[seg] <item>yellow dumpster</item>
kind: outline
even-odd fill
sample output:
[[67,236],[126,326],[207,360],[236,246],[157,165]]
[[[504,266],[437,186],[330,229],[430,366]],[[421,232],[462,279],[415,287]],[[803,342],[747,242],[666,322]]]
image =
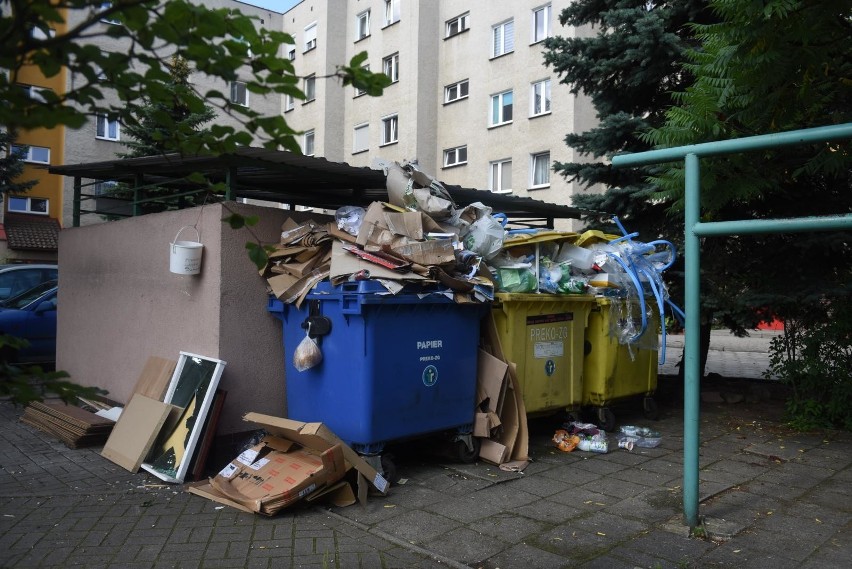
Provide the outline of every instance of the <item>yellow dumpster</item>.
[[583,401],[583,359],[584,332],[589,312],[594,304],[594,297],[585,295],[527,294],[521,293],[496,293],[492,311],[505,357],[516,365],[518,379],[528,415],[541,414],[574,408]]
[[658,408],[653,396],[657,388],[658,372],[658,336],[660,321],[656,304],[648,304],[651,315],[641,341],[632,346],[621,344],[611,333],[613,313],[613,303],[620,300],[606,297],[597,297],[590,311],[585,332],[585,355],[583,367],[583,389],[582,406],[596,406],[599,426],[607,431],[615,430],[615,416],[609,406],[616,402],[644,395],[643,406],[646,418],[653,420],[658,419]]

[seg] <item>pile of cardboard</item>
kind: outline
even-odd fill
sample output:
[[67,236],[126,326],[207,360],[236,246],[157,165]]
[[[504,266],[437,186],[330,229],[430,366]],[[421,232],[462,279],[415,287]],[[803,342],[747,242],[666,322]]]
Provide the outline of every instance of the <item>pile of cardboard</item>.
[[[327,497],[336,506],[352,505],[357,500],[365,505],[369,486],[385,495],[390,485],[378,472],[322,423],[307,423],[250,412],[243,418],[263,429],[267,434],[259,443],[244,451],[209,480],[189,485],[189,492],[241,510],[271,516],[300,500],[312,501]],[[356,491],[344,477],[354,468],[357,474]]]
[[22,422],[58,438],[71,448],[78,448],[101,445],[107,440],[115,424],[113,420],[95,414],[80,407],[62,402],[32,402],[25,409],[21,418]]

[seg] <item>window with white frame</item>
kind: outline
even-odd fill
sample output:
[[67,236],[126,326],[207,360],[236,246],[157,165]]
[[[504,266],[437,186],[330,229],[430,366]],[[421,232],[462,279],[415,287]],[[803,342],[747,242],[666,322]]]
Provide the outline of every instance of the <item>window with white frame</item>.
[[467,145],[457,147],[444,150],[444,166],[446,167],[459,165],[467,163]]
[[44,198],[10,196],[8,196],[8,211],[13,212],[47,215],[49,212],[49,200]]
[[119,141],[119,124],[117,119],[104,115],[100,114],[96,116],[96,138],[114,141]]
[[446,22],[446,37],[451,37],[469,29],[469,20],[470,16],[468,12]]
[[384,0],[384,25],[386,26],[394,23],[400,20],[400,0]]
[[315,100],[316,96],[316,75],[311,75],[306,77],[304,81],[304,88],[303,90],[306,97],[304,102],[309,102]]
[[543,153],[531,154],[531,161],[530,170],[531,178],[531,188],[536,188],[545,187],[550,185],[550,152],[541,152]]
[[30,85],[19,85],[26,97],[32,100],[44,103],[46,100],[41,91],[47,91],[51,89],[44,87],[38,87]]
[[[102,17],[100,21],[106,23],[116,25],[121,23],[113,13],[112,15]],[[113,2],[100,2],[100,11],[102,12],[111,9],[113,5]]]
[[512,161],[508,159],[490,162],[489,181],[489,190],[496,193],[512,193]]
[[353,153],[365,151],[369,149],[369,123],[354,126],[353,147]]
[[304,133],[303,138],[303,154],[309,156],[313,156],[315,152],[315,130],[311,130]]
[[12,144],[11,147],[11,153],[20,157],[20,159],[26,162],[45,164],[50,164],[50,148],[37,146],[16,145]]
[[460,99],[467,98],[469,93],[469,80],[465,79],[456,83],[454,83],[445,87],[445,102],[449,103]]
[[364,38],[370,35],[370,10],[365,10],[367,11],[362,12],[356,16],[356,38],[359,40]]
[[513,19],[497,25],[492,28],[492,57],[497,57],[514,51],[514,26]]
[[[355,87],[355,97],[358,97],[363,95],[367,93],[366,89],[361,88],[359,87]],[[370,69],[369,63],[368,65],[363,66],[364,71],[369,71]]]
[[549,79],[532,83],[531,94],[531,116],[536,116],[549,113],[551,112],[551,81]]
[[391,80],[393,82],[399,81],[399,53],[396,53],[383,59],[383,71]]
[[291,48],[288,52],[288,59],[291,61],[295,60],[296,56],[296,50],[295,48]]
[[380,145],[384,145],[398,142],[398,115],[390,115],[382,119],[382,128]]
[[284,112],[292,111],[295,107],[295,97],[290,94],[286,94],[284,102]]
[[230,101],[235,104],[246,107],[249,107],[249,96],[246,83],[239,81],[232,81],[230,85]]
[[491,96],[491,103],[490,126],[495,126],[511,122],[513,117],[513,91],[510,90]]
[[549,4],[533,10],[532,19],[532,31],[531,35],[533,44],[542,41],[551,36],[551,29],[550,25],[551,15],[551,5]]
[[317,46],[317,24],[313,23],[306,27],[304,31],[304,51],[306,52],[316,48]]

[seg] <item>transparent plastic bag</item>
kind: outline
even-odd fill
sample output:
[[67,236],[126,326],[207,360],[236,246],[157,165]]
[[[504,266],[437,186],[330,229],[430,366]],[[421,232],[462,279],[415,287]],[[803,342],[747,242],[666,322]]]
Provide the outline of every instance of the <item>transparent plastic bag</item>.
[[312,368],[318,365],[322,362],[323,356],[318,344],[313,338],[306,334],[305,338],[301,341],[294,352],[293,363],[297,371],[301,372]]

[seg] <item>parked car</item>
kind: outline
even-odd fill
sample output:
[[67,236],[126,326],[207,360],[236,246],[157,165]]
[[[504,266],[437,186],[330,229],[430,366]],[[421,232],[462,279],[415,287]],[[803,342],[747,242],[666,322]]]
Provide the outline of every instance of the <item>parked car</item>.
[[6,335],[26,340],[29,346],[16,350],[9,346],[3,346],[0,357],[7,362],[33,364],[52,364],[56,360],[57,304],[57,296],[58,286],[55,285],[45,291],[40,284],[22,295],[18,295],[4,306],[0,306],[0,335]]
[[58,265],[54,264],[5,264],[0,266],[0,301],[16,296],[31,289],[36,286],[47,281],[56,280],[58,276]]

